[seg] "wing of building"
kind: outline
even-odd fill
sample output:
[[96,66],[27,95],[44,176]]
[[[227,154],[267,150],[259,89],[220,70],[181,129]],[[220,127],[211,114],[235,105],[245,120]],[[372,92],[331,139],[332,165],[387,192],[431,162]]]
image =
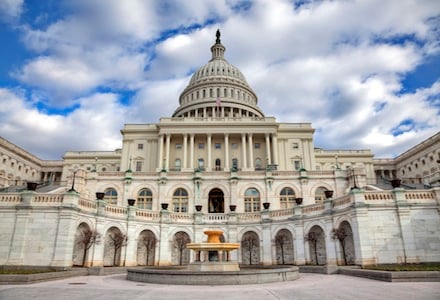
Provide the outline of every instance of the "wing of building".
[[[74,266],[163,265],[187,264],[193,258],[187,249],[176,246],[179,241],[202,241],[205,229],[222,229],[226,241],[242,243],[242,249],[235,254],[241,264],[315,264],[326,265],[394,263],[440,261],[440,191],[439,187],[440,133],[393,159],[373,159],[373,154],[369,149],[331,150],[316,148],[313,139],[314,129],[310,123],[278,123],[275,117],[265,115],[258,105],[259,99],[240,70],[225,59],[225,49],[217,32],[215,43],[211,48],[212,58],[196,71],[178,99],[178,106],[171,117],[165,117],[152,124],[126,124],[122,130],[122,148],[114,151],[67,151],[61,161],[44,161],[5,140],[0,139],[0,232],[0,265]],[[247,249],[244,240],[255,239],[253,249]],[[116,236],[123,241],[119,247],[114,246]]]

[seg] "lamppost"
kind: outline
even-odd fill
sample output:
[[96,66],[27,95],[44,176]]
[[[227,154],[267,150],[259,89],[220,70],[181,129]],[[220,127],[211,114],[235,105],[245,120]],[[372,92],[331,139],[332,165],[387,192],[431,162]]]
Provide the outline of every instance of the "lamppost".
[[359,189],[356,182],[355,168],[353,167],[348,167],[349,170],[350,168],[353,179],[353,183],[355,185],[351,188],[352,189],[350,190]]
[[74,169],[73,174],[72,185],[70,190],[67,191],[72,192],[76,192],[75,188],[74,190],[75,181],[75,177],[78,170],[79,169]]

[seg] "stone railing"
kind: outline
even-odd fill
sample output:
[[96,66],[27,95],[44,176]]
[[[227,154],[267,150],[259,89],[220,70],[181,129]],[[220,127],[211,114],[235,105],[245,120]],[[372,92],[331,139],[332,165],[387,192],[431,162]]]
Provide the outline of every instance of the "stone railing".
[[193,215],[188,213],[170,213],[170,219],[175,223],[182,223],[189,224],[193,223]]
[[39,205],[44,204],[50,205],[53,204],[61,204],[63,201],[63,194],[36,194],[34,197],[32,202],[34,203],[38,203]]
[[260,222],[261,220],[261,212],[253,212],[249,213],[241,213],[237,214],[238,223],[251,223]]
[[414,203],[427,204],[431,203],[436,204],[435,193],[431,191],[406,191],[405,194],[405,199],[410,203]]
[[95,211],[97,207],[96,202],[97,201],[92,201],[82,198],[81,197],[78,201],[78,205],[81,209],[89,211]]
[[120,217],[123,216],[127,216],[127,208],[125,207],[110,205],[106,205],[105,207],[105,211],[106,215],[111,215]]
[[394,195],[392,191],[365,191],[364,194],[364,198],[366,202],[385,202],[394,201]]
[[143,220],[147,220],[156,222],[161,220],[159,219],[161,219],[160,213],[161,212],[148,210],[147,210],[140,209],[136,210],[136,217]]
[[294,214],[294,209],[292,208],[287,208],[289,209],[274,210],[269,212],[270,219],[278,220],[285,219],[286,219],[293,216]]
[[319,204],[316,204],[305,206],[302,208],[302,214],[305,215],[316,215],[320,214],[324,211],[325,207],[325,205],[321,203],[317,203]]
[[213,214],[204,214],[203,217],[203,221],[206,223],[226,223],[228,220],[228,216],[227,214],[215,213]]
[[8,194],[0,194],[0,205],[15,205],[20,203],[21,201],[21,195],[18,193],[13,193]]

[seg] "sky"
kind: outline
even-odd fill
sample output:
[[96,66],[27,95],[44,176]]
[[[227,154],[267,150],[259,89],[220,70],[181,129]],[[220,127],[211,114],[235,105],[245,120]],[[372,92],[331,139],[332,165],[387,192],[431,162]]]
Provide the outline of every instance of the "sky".
[[240,69],[258,97],[258,105],[267,116],[275,116],[278,122],[311,123],[316,130],[314,137],[315,147],[331,150],[340,149],[371,149],[377,159],[397,156],[440,130],[440,2],[436,0],[370,0],[356,1],[268,0],[244,1],[222,0],[161,1],[147,0],[0,0],[0,135],[42,159],[61,159],[66,151],[112,150],[122,147],[120,131],[126,123],[158,123],[161,117],[170,117],[178,105],[178,98],[194,72],[211,58],[210,47],[215,43],[215,31],[220,28],[222,44],[226,47],[225,58]]

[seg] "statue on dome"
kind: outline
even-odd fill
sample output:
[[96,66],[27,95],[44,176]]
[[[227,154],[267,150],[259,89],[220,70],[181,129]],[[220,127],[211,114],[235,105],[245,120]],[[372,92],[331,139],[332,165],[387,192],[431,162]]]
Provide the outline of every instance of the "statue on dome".
[[216,34],[216,44],[220,44],[221,43],[220,38],[221,34],[219,29],[217,29]]

